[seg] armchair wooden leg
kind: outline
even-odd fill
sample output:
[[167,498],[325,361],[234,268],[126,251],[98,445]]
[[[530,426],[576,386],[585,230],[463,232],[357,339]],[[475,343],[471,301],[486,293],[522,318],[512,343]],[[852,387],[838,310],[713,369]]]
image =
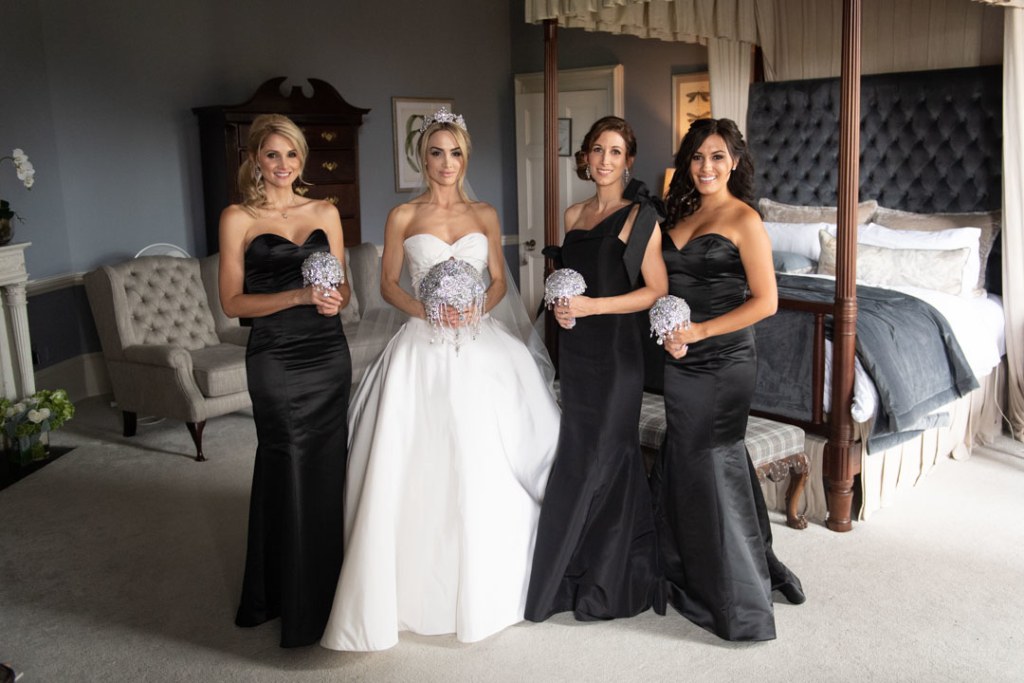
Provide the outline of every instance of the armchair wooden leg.
[[789,485],[786,494],[787,518],[787,525],[795,529],[805,529],[808,523],[805,517],[798,512],[800,501],[804,486],[808,478],[810,466],[806,454],[800,454],[795,456],[791,456],[792,466]]
[[195,460],[201,462],[206,460],[202,450],[202,435],[206,422],[205,420],[200,422],[187,422],[186,424],[195,445],[197,453]]
[[137,430],[137,413],[128,411],[122,411],[123,415],[123,435],[126,437],[131,437],[135,435]]

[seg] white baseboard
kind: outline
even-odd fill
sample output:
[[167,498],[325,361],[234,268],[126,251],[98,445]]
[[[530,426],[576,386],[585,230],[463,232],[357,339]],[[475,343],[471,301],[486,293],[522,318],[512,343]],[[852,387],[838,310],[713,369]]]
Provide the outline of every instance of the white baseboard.
[[105,363],[101,351],[77,356],[35,372],[35,381],[37,389],[65,389],[73,402],[84,398],[111,393],[112,391]]

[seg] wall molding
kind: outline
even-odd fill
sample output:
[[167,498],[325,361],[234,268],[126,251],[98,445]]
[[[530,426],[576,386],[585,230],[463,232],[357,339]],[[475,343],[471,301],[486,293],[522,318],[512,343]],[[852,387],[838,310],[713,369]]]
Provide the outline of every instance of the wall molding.
[[46,277],[37,279],[29,279],[26,285],[27,294],[29,297],[47,293],[71,287],[82,285],[85,272],[73,272]]

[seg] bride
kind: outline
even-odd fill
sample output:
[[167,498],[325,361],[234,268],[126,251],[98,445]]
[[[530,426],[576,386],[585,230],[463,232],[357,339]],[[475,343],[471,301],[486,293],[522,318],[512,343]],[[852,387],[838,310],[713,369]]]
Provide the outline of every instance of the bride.
[[[381,650],[394,646],[402,629],[425,635],[453,633],[463,642],[475,642],[523,619],[540,505],[558,438],[560,413],[539,367],[551,367],[544,351],[533,353],[491,313],[506,294],[507,285],[497,213],[488,203],[470,201],[463,186],[471,143],[462,118],[442,109],[424,121],[418,150],[428,190],[420,196],[393,209],[386,222],[381,287],[383,298],[409,318],[365,374],[349,409],[349,460],[345,496],[345,557],[330,617],[321,645],[338,650]],[[450,258],[463,260],[490,276],[485,313],[475,338],[456,347],[433,339],[423,303],[399,286],[404,262],[411,276],[413,292],[431,266]],[[447,321],[453,326],[473,324],[472,311],[451,311]],[[530,325],[512,325],[516,333]]]

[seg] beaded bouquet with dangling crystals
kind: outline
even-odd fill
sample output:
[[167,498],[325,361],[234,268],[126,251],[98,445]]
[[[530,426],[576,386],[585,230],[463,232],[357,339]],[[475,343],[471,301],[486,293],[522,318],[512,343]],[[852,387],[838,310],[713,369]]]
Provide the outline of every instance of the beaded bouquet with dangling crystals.
[[301,268],[304,286],[312,285],[321,290],[330,290],[335,289],[345,282],[345,270],[337,257],[329,251],[312,252],[303,262]]
[[652,337],[657,336],[657,344],[662,345],[670,332],[679,329],[690,329],[690,308],[684,299],[671,295],[666,295],[657,299],[649,312],[650,328]]
[[[570,268],[562,268],[554,271],[546,278],[544,300],[545,304],[549,309],[556,305],[567,305],[569,300],[573,297],[582,295],[586,290],[586,284],[582,274]],[[574,320],[570,327],[576,325]]]
[[[486,294],[483,280],[479,272],[467,262],[451,258],[431,267],[419,285],[420,298],[425,307],[428,321],[432,329],[432,343],[439,341],[453,344],[457,355],[464,340],[463,329],[468,329],[471,340],[477,337],[486,302]],[[467,310],[470,317],[469,324],[453,328],[449,324],[447,314],[449,308],[459,311],[459,322],[466,322]]]

